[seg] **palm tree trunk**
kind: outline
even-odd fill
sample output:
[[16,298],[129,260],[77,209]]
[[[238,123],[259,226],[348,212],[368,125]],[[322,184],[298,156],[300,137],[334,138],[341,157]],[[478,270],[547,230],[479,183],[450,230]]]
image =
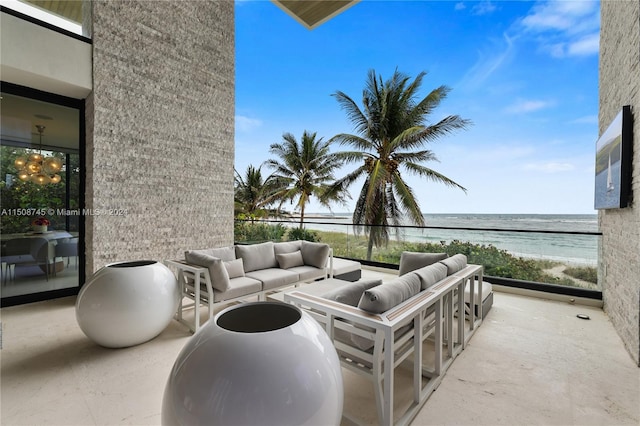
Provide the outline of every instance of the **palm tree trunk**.
[[370,261],[372,256],[373,242],[373,235],[371,231],[369,233],[369,238],[367,247],[367,251],[366,260],[369,261]]
[[304,218],[305,204],[302,204],[301,208],[300,219],[300,224],[299,228],[302,229],[303,229],[304,222]]

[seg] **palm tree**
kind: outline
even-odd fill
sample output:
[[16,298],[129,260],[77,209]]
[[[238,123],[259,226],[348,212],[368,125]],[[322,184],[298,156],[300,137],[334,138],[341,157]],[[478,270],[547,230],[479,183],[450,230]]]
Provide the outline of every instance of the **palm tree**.
[[300,228],[303,228],[305,208],[312,196],[316,197],[321,204],[330,208],[330,201],[344,202],[344,192],[340,190],[334,190],[329,196],[326,191],[334,182],[334,170],[340,166],[340,162],[330,151],[330,142],[325,141],[321,138],[316,139],[316,133],[310,133],[305,130],[299,143],[291,133],[283,133],[283,142],[270,144],[270,153],[279,158],[267,160],[265,164],[275,169],[274,175],[279,181],[284,183],[284,189],[280,191],[277,196],[282,200],[289,200],[293,202],[297,199],[296,205],[300,210]]
[[261,172],[261,167],[256,168],[250,164],[246,170],[244,178],[235,169],[234,204],[235,216],[244,215],[253,221],[258,218],[265,218],[274,212],[266,208],[277,201],[276,194],[282,189],[282,185],[277,178],[272,175],[263,180]]
[[401,171],[467,191],[461,185],[422,164],[429,161],[438,161],[432,150],[424,149],[424,145],[452,132],[469,126],[471,122],[456,115],[448,116],[434,124],[427,124],[427,118],[451,90],[443,85],[431,91],[426,97],[419,99],[418,94],[425,72],[421,72],[411,83],[408,76],[396,70],[389,80],[385,81],[371,69],[363,92],[362,109],[345,93],[338,91],[333,95],[354,125],[357,134],[338,134],[329,140],[352,147],[356,150],[336,153],[336,157],[347,163],[361,163],[357,169],[336,182],[333,190],[344,191],[357,179],[364,177],[365,181],[358,197],[353,216],[356,232],[364,231],[368,235],[367,260],[371,259],[373,245],[379,247],[388,243],[389,237],[388,225],[394,226],[396,230],[404,218],[416,225],[424,226],[424,219],[413,189],[404,180]]

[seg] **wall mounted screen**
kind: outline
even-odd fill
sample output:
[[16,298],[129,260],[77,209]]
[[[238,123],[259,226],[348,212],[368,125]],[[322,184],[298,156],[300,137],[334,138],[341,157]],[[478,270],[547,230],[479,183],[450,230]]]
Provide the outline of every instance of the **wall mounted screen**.
[[595,209],[610,209],[627,207],[629,203],[631,184],[631,164],[633,136],[632,116],[630,106],[624,106],[612,122],[603,133],[596,143],[595,186]]

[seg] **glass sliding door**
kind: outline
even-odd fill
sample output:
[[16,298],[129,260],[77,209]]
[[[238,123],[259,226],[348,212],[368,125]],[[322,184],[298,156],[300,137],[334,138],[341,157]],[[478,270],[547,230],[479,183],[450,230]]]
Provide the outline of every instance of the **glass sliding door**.
[[1,215],[0,220],[1,254],[1,281],[0,286],[3,306],[72,294],[79,288],[83,262],[82,247],[81,146],[82,109],[49,101],[5,92],[3,84],[1,103],[1,151],[0,174]]

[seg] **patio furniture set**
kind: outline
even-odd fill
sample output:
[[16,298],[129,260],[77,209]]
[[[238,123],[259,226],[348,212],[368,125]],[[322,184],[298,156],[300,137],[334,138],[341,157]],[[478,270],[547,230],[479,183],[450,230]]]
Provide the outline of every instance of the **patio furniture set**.
[[[307,312],[322,325],[336,348],[342,367],[365,377],[373,382],[379,424],[409,423],[439,384],[455,358],[464,348],[492,304],[491,285],[483,282],[483,266],[467,264],[466,256],[460,254],[449,257],[445,254],[402,253],[399,276],[390,281],[359,279],[361,265],[354,261],[334,258],[328,244],[295,241],[290,242],[231,246],[222,248],[186,251],[185,260],[165,262],[176,269],[182,296],[193,301],[189,306],[180,302],[177,318],[195,332],[200,326],[199,305],[207,305],[209,318],[213,316],[213,307],[215,303],[241,301],[257,296],[259,301],[270,299],[294,304]],[[405,412],[394,417],[394,371],[401,363],[410,366],[412,373],[413,399]],[[182,311],[195,307],[194,321],[186,323]],[[355,279],[347,281],[338,277]]]

